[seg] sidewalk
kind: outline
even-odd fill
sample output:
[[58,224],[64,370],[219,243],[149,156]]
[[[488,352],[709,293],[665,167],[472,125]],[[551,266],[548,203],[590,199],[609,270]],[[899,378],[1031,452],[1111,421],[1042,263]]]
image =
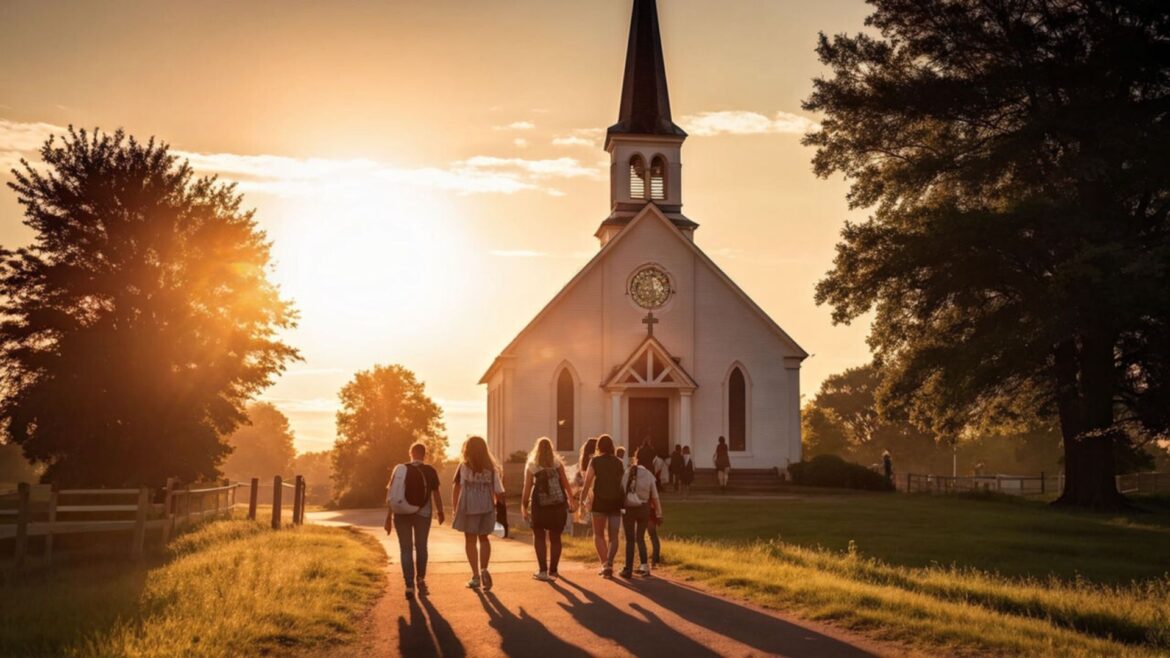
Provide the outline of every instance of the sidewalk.
[[407,656],[670,656],[817,656],[846,658],[890,654],[889,650],[820,625],[799,621],[707,593],[667,577],[606,581],[580,563],[562,563],[560,582],[549,584],[530,579],[536,565],[531,546],[516,541],[494,538],[491,565],[496,587],[487,593],[464,588],[470,573],[464,557],[464,537],[447,526],[432,526],[428,578],[431,594],[410,603],[404,599],[396,536],[387,536],[382,527],[384,510],[310,513],[309,522],[334,525],[353,525],[380,538],[390,558],[387,591],[366,622],[363,638],[355,645],[343,647],[333,655],[344,657]]

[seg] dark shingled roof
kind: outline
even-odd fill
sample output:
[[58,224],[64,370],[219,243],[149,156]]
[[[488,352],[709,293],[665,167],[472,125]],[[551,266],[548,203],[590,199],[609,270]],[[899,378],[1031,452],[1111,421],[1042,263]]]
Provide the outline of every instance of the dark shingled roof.
[[608,134],[667,135],[685,137],[686,133],[672,121],[665,69],[655,0],[634,0],[620,110],[618,123],[608,128]]

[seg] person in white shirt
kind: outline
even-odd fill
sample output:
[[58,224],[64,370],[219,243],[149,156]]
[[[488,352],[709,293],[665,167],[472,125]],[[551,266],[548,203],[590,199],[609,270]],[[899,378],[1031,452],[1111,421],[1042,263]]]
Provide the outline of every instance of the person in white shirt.
[[626,497],[623,523],[626,546],[624,567],[620,574],[624,578],[632,578],[634,574],[632,566],[635,545],[637,546],[640,563],[636,574],[643,576],[650,576],[650,570],[645,539],[647,525],[652,514],[660,525],[663,519],[661,501],[658,493],[657,478],[645,466],[652,466],[654,457],[652,450],[639,450],[634,458],[635,464],[625,471],[623,478],[623,487]]

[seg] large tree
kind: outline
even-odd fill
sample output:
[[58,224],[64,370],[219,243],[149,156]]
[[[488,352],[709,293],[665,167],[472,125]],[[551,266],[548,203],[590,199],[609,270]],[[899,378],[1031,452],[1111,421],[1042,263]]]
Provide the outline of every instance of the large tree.
[[232,450],[221,468],[224,474],[233,479],[244,480],[259,476],[264,481],[275,475],[290,476],[296,453],[293,434],[287,417],[270,402],[257,402],[247,405],[247,421],[228,437],[228,443]]
[[399,365],[384,366],[378,365],[369,370],[359,372],[340,390],[341,409],[337,414],[337,440],[333,455],[334,492],[341,507],[351,507],[381,504],[385,499],[385,489],[392,467],[407,458],[409,446],[416,441],[425,442],[433,459],[440,459],[444,455],[447,443],[441,409],[425,392],[424,386],[411,371]]
[[831,74],[818,80],[804,108],[824,114],[821,129],[807,136],[817,175],[843,174],[851,181],[850,206],[873,211],[867,222],[846,224],[833,269],[818,286],[817,302],[832,304],[835,321],[847,322],[876,309],[870,343],[886,372],[880,397],[885,407],[904,409],[944,433],[1024,408],[1060,418],[1068,483],[1059,503],[1105,509],[1124,504],[1114,485],[1114,443],[1166,432],[1170,402],[1170,157],[1170,4],[1160,0],[872,0],[871,33],[820,38],[817,52]]
[[268,279],[270,245],[232,185],[194,176],[190,167],[152,139],[146,144],[116,133],[73,131],[60,138],[50,138],[40,150],[43,167],[24,162],[10,185],[25,210],[25,224],[35,232],[32,246],[5,252],[0,278],[0,387],[0,424],[31,460],[46,465],[45,480],[65,485],[161,485],[172,475],[188,481],[215,477],[228,449],[222,438],[245,419],[244,405],[298,354],[276,335],[294,324],[294,313]]

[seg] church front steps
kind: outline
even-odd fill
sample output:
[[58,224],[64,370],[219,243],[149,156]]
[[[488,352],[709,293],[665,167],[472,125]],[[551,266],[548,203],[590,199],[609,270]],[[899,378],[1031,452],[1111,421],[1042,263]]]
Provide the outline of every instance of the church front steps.
[[[729,478],[727,492],[741,494],[777,493],[785,491],[786,483],[780,476],[777,469],[740,469],[732,468]],[[710,492],[719,492],[719,488],[715,469],[696,469],[695,479],[692,485],[692,491],[697,493]]]

